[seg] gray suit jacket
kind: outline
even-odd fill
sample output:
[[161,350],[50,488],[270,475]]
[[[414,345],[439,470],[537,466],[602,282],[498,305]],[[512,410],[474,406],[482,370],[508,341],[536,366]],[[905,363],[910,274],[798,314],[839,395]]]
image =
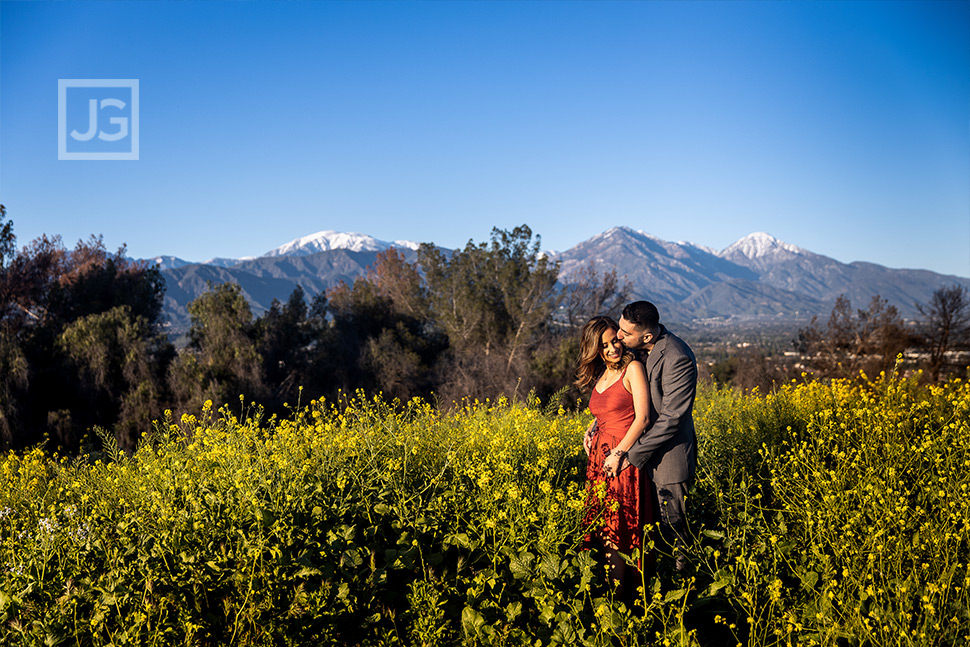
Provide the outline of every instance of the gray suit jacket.
[[697,445],[692,413],[696,393],[697,373],[696,360],[690,346],[661,326],[661,331],[645,362],[645,366],[650,393],[650,421],[644,433],[627,454],[631,463],[641,469],[646,469],[655,485],[688,482],[695,476]]

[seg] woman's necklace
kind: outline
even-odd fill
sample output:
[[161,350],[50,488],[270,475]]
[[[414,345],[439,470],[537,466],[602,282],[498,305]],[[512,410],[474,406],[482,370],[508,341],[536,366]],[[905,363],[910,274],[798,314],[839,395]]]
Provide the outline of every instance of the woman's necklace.
[[603,390],[609,387],[619,379],[616,374],[620,373],[620,369],[618,363],[613,364],[607,363],[601,379]]

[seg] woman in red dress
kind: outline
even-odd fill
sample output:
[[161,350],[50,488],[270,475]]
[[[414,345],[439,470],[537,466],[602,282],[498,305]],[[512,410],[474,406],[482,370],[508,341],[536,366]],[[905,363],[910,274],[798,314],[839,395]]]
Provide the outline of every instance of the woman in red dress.
[[[634,598],[643,568],[652,565],[654,554],[644,555],[644,529],[654,521],[652,484],[647,475],[631,465],[620,471],[626,454],[647,427],[649,412],[649,394],[644,365],[617,340],[618,325],[612,318],[601,316],[590,320],[583,328],[581,354],[576,383],[582,390],[590,392],[589,408],[595,417],[590,429],[596,428],[595,433],[587,433],[585,447],[588,455],[584,525],[588,530],[584,545],[601,549],[607,561],[611,583],[620,588],[620,594],[629,601]],[[640,557],[634,568],[629,568],[624,556],[639,548]]]

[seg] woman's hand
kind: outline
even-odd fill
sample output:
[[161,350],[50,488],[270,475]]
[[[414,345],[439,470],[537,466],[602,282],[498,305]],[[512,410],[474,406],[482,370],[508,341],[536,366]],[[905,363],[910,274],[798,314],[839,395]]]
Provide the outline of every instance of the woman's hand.
[[613,449],[604,461],[603,469],[605,474],[609,477],[615,477],[630,464],[627,458],[626,452]]
[[596,433],[597,427],[596,421],[594,420],[589,427],[584,435],[583,446],[588,457],[592,451],[592,447]]

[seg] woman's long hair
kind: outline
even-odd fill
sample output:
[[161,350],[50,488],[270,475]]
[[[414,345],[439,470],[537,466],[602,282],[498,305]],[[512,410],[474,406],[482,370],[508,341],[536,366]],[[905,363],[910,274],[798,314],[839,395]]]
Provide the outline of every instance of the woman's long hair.
[[[595,316],[583,326],[579,365],[577,371],[575,385],[582,391],[589,391],[605,370],[606,364],[602,357],[602,334],[608,330],[618,331],[619,327],[616,321],[607,316]],[[633,356],[631,352],[624,351],[620,364],[621,368],[630,362]]]

